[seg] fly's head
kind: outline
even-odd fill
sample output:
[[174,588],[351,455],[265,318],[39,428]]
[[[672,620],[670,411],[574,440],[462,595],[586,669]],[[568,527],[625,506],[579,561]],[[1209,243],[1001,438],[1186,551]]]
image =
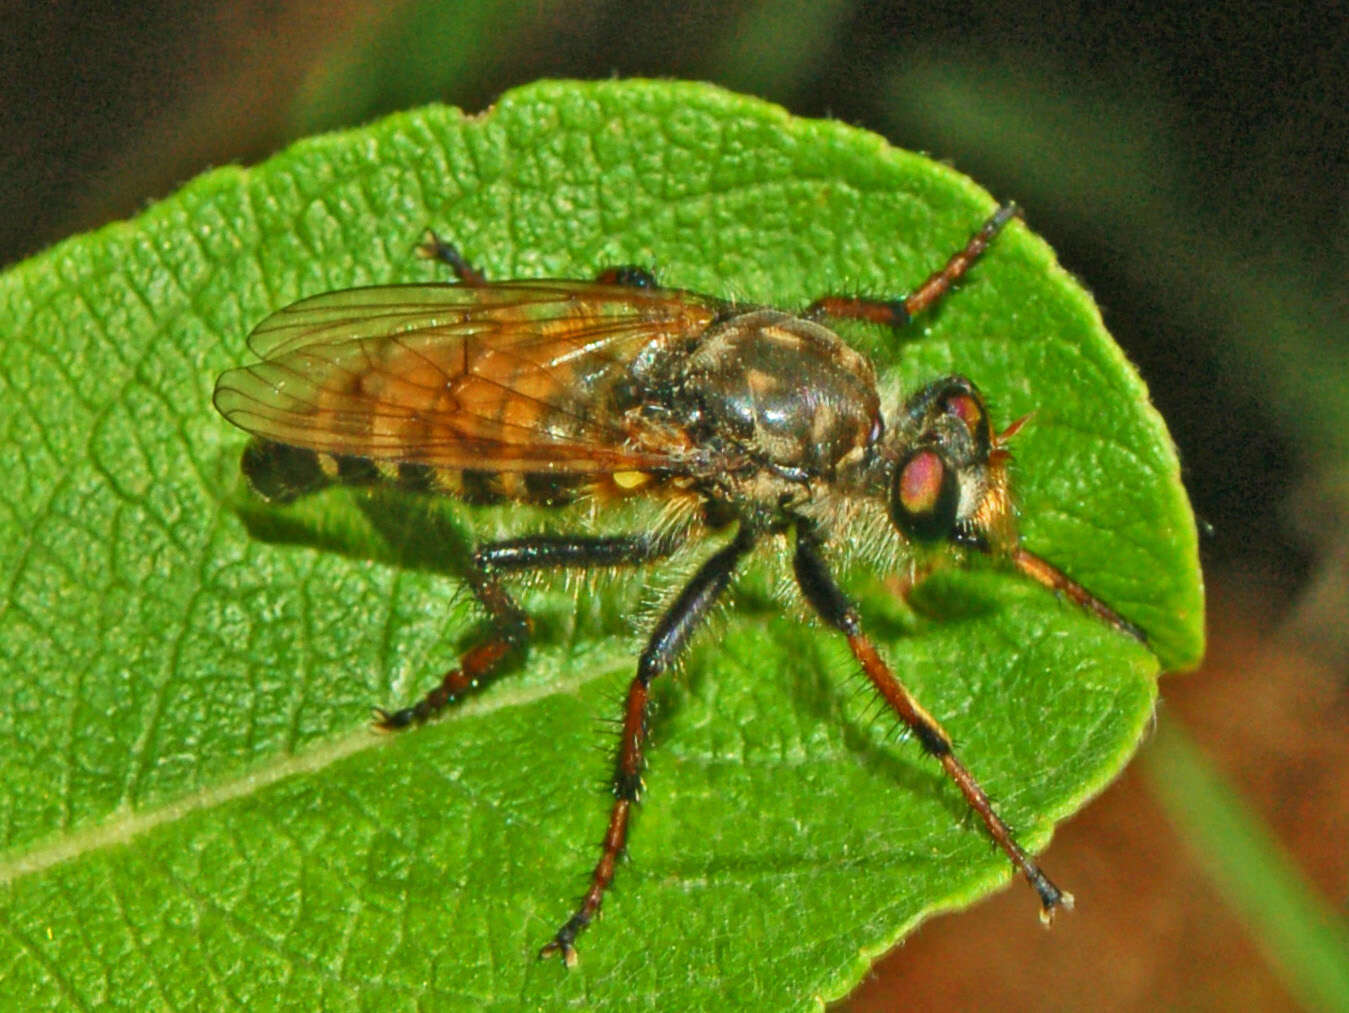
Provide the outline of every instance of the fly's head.
[[969,379],[951,375],[931,383],[908,399],[891,429],[884,434],[871,478],[873,493],[884,497],[892,523],[909,542],[922,546],[958,545],[1007,560],[1015,570],[1068,599],[1113,627],[1144,644],[1147,634],[1057,567],[1020,544],[1009,485],[1008,467],[1011,457],[1007,444],[1027,419],[1019,419],[1000,432],[994,430],[982,395]]
[[1010,553],[1018,543],[1008,482],[1009,453],[1004,445],[1019,424],[1000,434],[994,432],[982,395],[969,379],[952,375],[930,383],[907,401],[884,440],[883,457],[887,461],[885,495],[891,521],[908,540],[921,544],[952,543],[996,554]]

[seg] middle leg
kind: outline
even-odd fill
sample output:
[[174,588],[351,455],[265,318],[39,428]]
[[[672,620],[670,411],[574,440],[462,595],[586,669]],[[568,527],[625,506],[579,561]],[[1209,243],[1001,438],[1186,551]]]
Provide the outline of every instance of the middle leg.
[[618,859],[625,849],[632,809],[640,795],[651,681],[672,665],[729,584],[739,563],[754,546],[754,537],[743,528],[734,539],[705,562],[657,623],[639,660],[637,673],[629,688],[612,783],[614,802],[603,843],[601,857],[593,872],[591,884],[575,912],[538,954],[541,958],[559,952],[568,968],[576,964],[574,941],[598,913],[605,893],[614,876]]

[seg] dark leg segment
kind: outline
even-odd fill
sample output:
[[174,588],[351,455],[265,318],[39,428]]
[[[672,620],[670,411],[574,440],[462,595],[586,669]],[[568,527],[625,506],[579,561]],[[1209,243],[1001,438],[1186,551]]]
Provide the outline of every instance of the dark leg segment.
[[1048,923],[1058,907],[1072,908],[1072,896],[1053,884],[1015,840],[1011,830],[994,809],[990,800],[973,776],[955,756],[949,735],[896,678],[869,639],[863,634],[856,611],[830,573],[814,537],[798,528],[794,565],[796,578],[804,596],[825,620],[844,634],[853,653],[866,675],[899,718],[912,730],[926,751],[938,760],[962,793],[970,807],[980,816],[989,834],[1036,891],[1042,904],[1041,919]]
[[601,284],[609,284],[636,288],[649,289],[658,287],[653,273],[648,269],[634,265],[621,265],[604,269],[597,273],[595,281]]
[[508,540],[482,546],[474,552],[467,579],[472,592],[486,610],[496,630],[492,637],[461,655],[459,666],[446,673],[440,684],[412,706],[391,712],[375,708],[376,726],[384,730],[396,730],[420,723],[485,684],[511,655],[525,647],[529,633],[529,620],[506,590],[500,579],[503,574],[527,570],[566,567],[607,567],[637,565],[672,554],[679,547],[679,538],[638,535],[606,537],[539,536]]
[[470,286],[481,286],[487,284],[487,277],[468,262],[453,244],[443,239],[431,229],[427,229],[416,252],[425,259],[438,260],[448,265],[462,284]]
[[613,880],[618,859],[625,849],[632,807],[639,800],[651,681],[671,666],[730,582],[740,561],[753,548],[754,538],[742,529],[733,541],[706,561],[657,623],[640,658],[637,673],[629,687],[612,785],[615,799],[602,846],[602,855],[593,872],[591,884],[573,915],[540,952],[540,958],[559,952],[568,967],[576,963],[574,941],[599,912],[605,891]]
[[806,315],[813,318],[824,316],[856,319],[898,327],[904,326],[915,316],[939,300],[966,272],[979,258],[1008,221],[1018,214],[1016,204],[1008,203],[1000,207],[970,238],[963,249],[952,255],[944,266],[935,272],[907,297],[887,300],[841,295],[827,295],[818,299],[807,308]]
[[[431,229],[427,229],[420,244],[416,247],[418,255],[426,259],[439,261],[449,266],[462,284],[472,286],[481,286],[489,284],[485,274],[470,264],[455,245],[442,238]],[[600,270],[595,277],[596,283],[646,289],[658,287],[656,280],[651,270],[635,265],[621,265]]]

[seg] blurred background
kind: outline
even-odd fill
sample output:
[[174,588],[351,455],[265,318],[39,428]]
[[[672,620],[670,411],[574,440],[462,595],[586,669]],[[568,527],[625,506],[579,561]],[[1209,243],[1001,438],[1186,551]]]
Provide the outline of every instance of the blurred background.
[[294,138],[434,100],[479,112],[506,88],[542,77],[662,76],[707,80],[779,102],[798,115],[836,117],[952,163],[1003,199],[1013,198],[1100,302],[1109,328],[1140,368],[1179,445],[1193,502],[1207,533],[1203,548],[1210,599],[1210,658],[1199,672],[1165,680],[1158,729],[1122,780],[1058,833],[1050,854],[1055,874],[1077,887],[1081,907],[1051,935],[1036,931],[1020,890],[926,925],[886,959],[841,1008],[878,1011],[896,1005],[1019,1008],[1349,1008],[1349,328],[1349,73],[1349,26],[1330,4],[1126,2],[1105,9],[1035,0],[1001,11],[982,5],[684,1],[678,8],[645,0],[500,2],[316,0],[217,3],[55,4],[9,3],[0,51],[0,265],[9,265],[68,235],[132,214],[213,164],[259,161]]

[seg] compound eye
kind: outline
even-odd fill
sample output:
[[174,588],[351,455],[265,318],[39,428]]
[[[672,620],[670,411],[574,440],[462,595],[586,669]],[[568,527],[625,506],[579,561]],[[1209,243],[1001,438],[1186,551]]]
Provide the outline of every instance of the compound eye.
[[955,474],[941,454],[931,449],[921,449],[910,455],[896,471],[890,505],[891,519],[903,533],[920,540],[935,540],[950,537],[955,527],[958,504],[958,488]]
[[976,391],[954,391],[942,398],[941,406],[946,415],[960,420],[972,440],[976,457],[986,455],[992,447],[993,441],[991,423],[982,400]]
[[969,394],[960,393],[950,396],[945,401],[945,409],[947,413],[962,420],[971,434],[977,434],[984,423],[984,413],[983,408],[978,399]]

